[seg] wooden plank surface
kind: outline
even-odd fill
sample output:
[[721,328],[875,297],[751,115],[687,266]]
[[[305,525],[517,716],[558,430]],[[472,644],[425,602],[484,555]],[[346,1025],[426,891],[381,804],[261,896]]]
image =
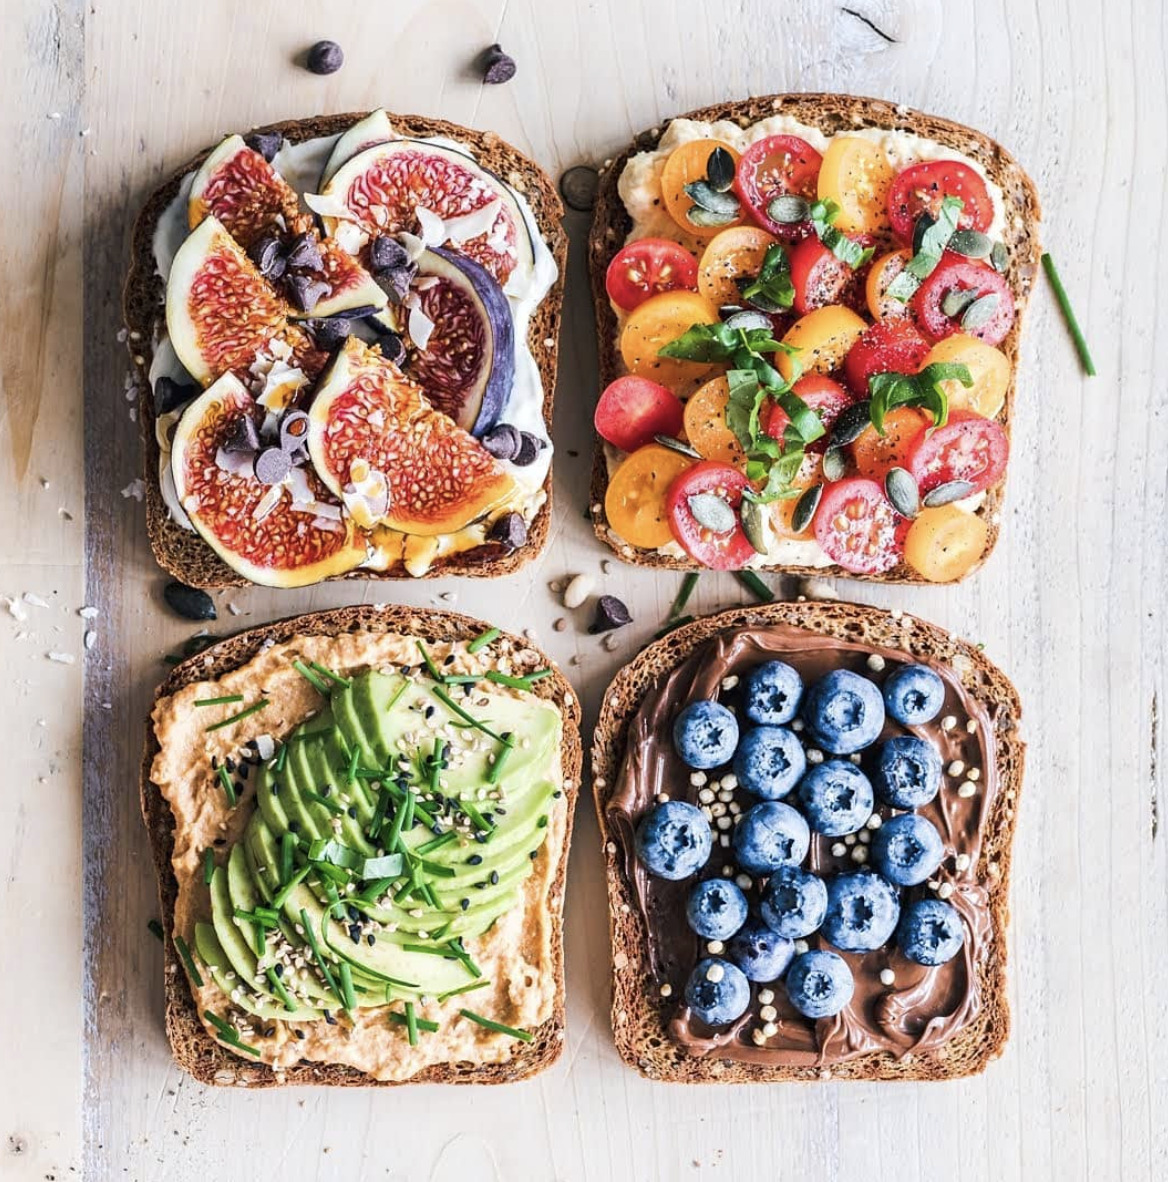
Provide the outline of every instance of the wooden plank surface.
[[[1168,871],[1155,794],[1163,796],[1168,416],[1159,358],[1168,342],[1160,269],[1165,263],[1165,16],[1157,0],[850,0],[742,0],[720,5],[662,0],[439,0],[385,4],[141,0],[14,2],[0,16],[11,65],[0,79],[0,111],[10,155],[0,174],[0,425],[0,594],[38,593],[53,605],[22,623],[0,612],[16,775],[0,796],[0,1048],[0,1177],[216,1179],[229,1177],[548,1180],[789,1178],[1144,1179],[1168,1177],[1166,1114]],[[606,917],[595,821],[583,804],[568,889],[568,1042],[562,1061],[542,1078],[509,1088],[267,1093],[205,1091],[172,1068],[161,1027],[160,950],[145,929],[157,902],[134,791],[142,721],[164,654],[192,630],[164,610],[139,503],[121,494],[139,472],[136,432],[127,415],[117,302],[129,223],[142,197],[191,152],[253,122],[382,104],[496,129],[552,171],[612,155],[634,132],[698,104],[790,88],[876,94],[971,123],[998,137],[1034,174],[1043,197],[1046,233],[1091,339],[1101,377],[1084,381],[1048,292],[1039,290],[1026,337],[1004,541],[969,586],[938,591],[839,586],[844,597],[912,610],[985,644],[1022,691],[1030,760],[1015,859],[1011,970],[1014,1031],[1006,1055],[981,1078],[947,1085],[679,1088],[648,1084],[618,1061],[609,1038]],[[580,689],[590,719],[610,674],[659,626],[677,579],[611,564],[584,521],[595,346],[581,258],[586,217],[569,216],[573,246],[556,417],[556,521],[543,562],[506,581],[236,592],[220,597],[221,630],[337,603],[384,599],[453,605],[508,627],[531,627]],[[636,620],[610,654],[548,592],[549,580],[588,570],[631,605]],[[87,599],[101,610],[85,669],[85,759],[79,755],[80,666],[47,661],[46,651],[83,652],[77,609]],[[517,57],[520,73],[506,87],[482,88],[467,67],[476,50],[498,39]],[[338,38],[349,56],[343,71],[321,80],[294,67],[292,57],[321,35]],[[742,600],[732,580],[706,575],[695,600],[702,611]],[[79,529],[84,374],[87,543],[83,586]],[[83,800],[86,868],[78,870]]]

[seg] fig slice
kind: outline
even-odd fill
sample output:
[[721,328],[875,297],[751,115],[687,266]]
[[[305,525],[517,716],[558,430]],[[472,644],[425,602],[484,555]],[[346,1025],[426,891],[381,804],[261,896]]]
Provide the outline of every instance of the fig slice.
[[420,383],[432,405],[478,437],[497,424],[511,391],[515,372],[514,326],[509,304],[501,288],[483,266],[471,259],[437,247],[424,251],[418,261],[418,281],[413,292],[421,312],[433,326],[424,348],[413,350],[409,366],[410,376]]
[[[309,450],[315,468],[327,486],[362,521],[386,526],[401,533],[428,536],[454,533],[513,498],[517,484],[479,442],[426,402],[419,387],[358,338],[350,338],[335,358],[320,383],[310,411]],[[383,487],[384,496],[372,495]]]
[[245,416],[257,417],[256,404],[243,384],[232,373],[226,373],[189,405],[176,426],[171,455],[171,469],[179,502],[196,530],[228,566],[254,583],[275,587],[300,587],[352,570],[367,558],[367,546],[310,467],[294,469],[286,484],[267,486],[255,478],[249,457],[226,451],[225,444],[239,432],[238,421]]
[[377,109],[354,124],[337,138],[321,174],[319,185],[323,189],[342,164],[371,146],[393,140],[394,134],[388,115],[384,109]]
[[[501,180],[477,164],[471,157],[446,146],[401,139],[370,146],[341,165],[325,186],[322,195],[327,201],[339,200],[366,234],[418,233],[427,214],[443,223],[447,232],[439,239],[425,238],[429,244],[446,245],[480,263],[505,288],[513,275],[518,283],[530,278],[534,264],[528,228],[515,197]],[[326,231],[333,235],[338,218],[324,215]]]
[[291,308],[262,277],[235,239],[213,215],[209,215],[190,233],[176,254],[167,280],[166,307],[167,331],[176,356],[191,375],[205,387],[228,371],[244,379],[258,352],[275,341],[285,342],[291,350],[293,362],[310,378],[317,376],[327,362],[327,354],[317,350],[304,330],[289,321]]

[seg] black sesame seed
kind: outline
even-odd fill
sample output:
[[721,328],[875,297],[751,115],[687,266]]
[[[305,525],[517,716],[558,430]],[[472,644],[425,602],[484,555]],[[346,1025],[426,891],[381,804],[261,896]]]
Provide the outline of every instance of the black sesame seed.
[[359,921],[361,917],[356,908],[351,905],[347,907],[347,913],[350,919],[354,921]]
[[425,713],[425,717],[428,719],[432,717],[436,709],[432,704],[426,707]]
[[217,755],[211,755],[211,766],[213,770],[217,770],[219,766],[219,761]]
[[369,946],[374,946],[376,940],[376,936],[371,933],[366,936],[366,941]]
[[467,859],[467,863],[471,865],[480,865],[483,861],[483,856],[479,854],[473,854]]
[[347,815],[352,819],[356,819],[357,815],[357,811],[355,806],[350,806],[347,811]]
[[465,897],[460,900],[460,905],[462,910],[465,911],[469,908],[470,904],[470,899]]
[[487,885],[486,881],[479,881],[474,883],[475,889],[485,889]]
[[296,820],[289,820],[289,830],[294,833],[299,834],[301,830],[300,823]]
[[361,929],[359,924],[351,924],[348,930],[351,941],[356,944],[359,944],[361,939]]
[[492,871],[490,878],[491,885],[497,885],[499,881],[499,875],[498,871]]
[[234,773],[236,770],[236,762],[229,756],[224,758],[224,765],[229,773]]
[[250,773],[251,767],[247,762],[241,762],[238,769],[238,772],[242,779],[246,781]]
[[502,807],[496,806],[495,812],[499,815],[502,816],[506,815],[507,811],[506,809]]
[[328,1010],[324,1010],[323,1012],[326,1022],[331,1025],[337,1025],[336,1021]]
[[448,654],[443,661],[443,666],[448,666],[454,662],[455,658],[454,654]]
[[299,1029],[294,1029],[293,1033],[298,1040],[302,1040],[306,1037],[303,1031]]
[[284,966],[277,962],[274,966],[274,972],[277,977],[282,977],[284,973]]
[[539,850],[532,850],[529,855],[530,859],[534,861],[538,856]]

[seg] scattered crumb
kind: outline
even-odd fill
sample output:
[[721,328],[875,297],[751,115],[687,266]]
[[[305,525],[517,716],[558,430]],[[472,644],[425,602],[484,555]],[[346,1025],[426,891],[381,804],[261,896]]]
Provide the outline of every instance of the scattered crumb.
[[50,651],[46,655],[49,660],[59,663],[70,665],[75,664],[75,658],[72,654],[54,651]]
[[139,478],[132,481],[121,490],[122,497],[127,499],[132,498],[140,502],[144,501],[145,489],[145,485],[143,479]]
[[20,601],[13,597],[3,596],[3,601],[10,615],[18,621],[22,621],[27,620],[28,614]]
[[48,609],[50,606],[49,602],[37,594],[30,592],[26,592],[22,597],[24,602],[28,604],[39,608]]

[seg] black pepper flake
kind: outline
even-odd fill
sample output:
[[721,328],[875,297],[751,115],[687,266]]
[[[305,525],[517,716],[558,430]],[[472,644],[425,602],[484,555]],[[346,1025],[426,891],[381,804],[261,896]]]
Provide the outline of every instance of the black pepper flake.
[[371,933],[366,936],[366,941],[369,946],[373,947],[376,941],[376,936]]

